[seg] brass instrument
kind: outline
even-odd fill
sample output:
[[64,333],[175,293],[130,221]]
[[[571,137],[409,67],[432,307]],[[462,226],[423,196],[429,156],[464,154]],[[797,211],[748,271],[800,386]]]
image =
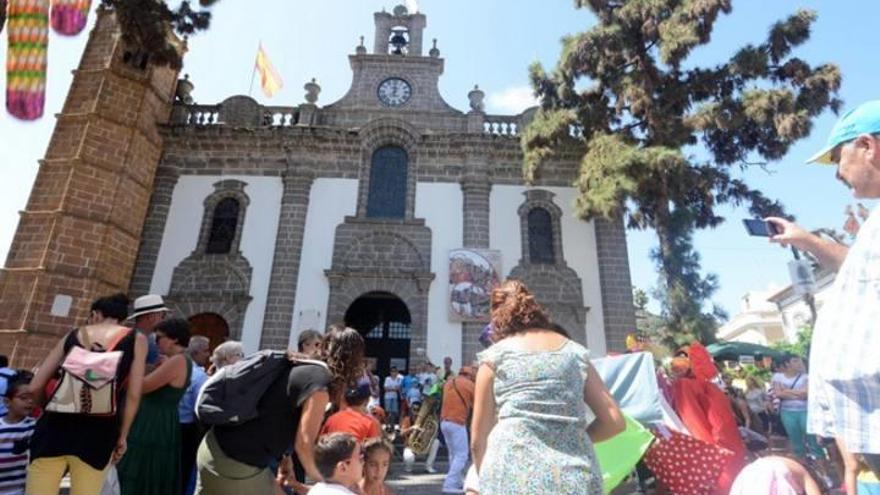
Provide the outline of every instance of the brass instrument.
[[437,398],[429,396],[424,396],[422,403],[411,432],[408,436],[406,442],[406,446],[416,455],[422,455],[427,454],[431,446],[439,431],[439,410]]

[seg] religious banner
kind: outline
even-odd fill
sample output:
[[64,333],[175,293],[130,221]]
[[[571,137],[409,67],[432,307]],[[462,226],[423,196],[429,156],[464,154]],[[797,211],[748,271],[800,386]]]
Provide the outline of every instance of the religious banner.
[[488,321],[490,309],[490,294],[492,289],[501,282],[501,251],[493,250],[469,249],[463,248],[451,250],[449,254],[449,311],[451,319],[458,321]]

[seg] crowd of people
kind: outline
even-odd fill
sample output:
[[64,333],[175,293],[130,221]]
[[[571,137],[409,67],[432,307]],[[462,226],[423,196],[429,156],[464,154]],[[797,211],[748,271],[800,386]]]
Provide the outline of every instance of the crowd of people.
[[[613,438],[626,428],[622,411],[591,363],[589,351],[569,338],[566,330],[555,323],[520,281],[507,281],[492,293],[492,321],[480,339],[486,346],[474,366],[462,366],[455,373],[448,358],[441,369],[426,361],[406,375],[393,367],[378,391],[379,378],[366,368],[363,339],[358,331],[335,324],[326,332],[302,332],[296,351],[286,354],[284,372],[273,375],[255,405],[255,418],[247,422],[207,425],[198,421],[198,397],[208,381],[248,361],[237,341],[224,342],[211,353],[208,338],[192,334],[186,319],[171,318],[158,295],[138,299],[129,318],[127,297],[118,294],[95,300],[88,322],[62,338],[33,376],[0,366],[6,414],[0,419],[0,464],[10,467],[0,482],[2,493],[56,494],[63,475],[69,475],[72,494],[108,493],[137,494],[190,494],[288,493],[390,495],[385,479],[395,453],[394,436],[402,436],[404,468],[411,472],[416,458],[408,439],[423,432],[423,406],[438,417],[440,434],[429,438],[425,470],[430,473],[442,442],[450,455],[442,492],[478,494],[603,493],[603,479],[593,444]],[[721,467],[713,493],[756,493],[753,488],[778,476],[797,481],[805,494],[823,482],[810,468],[829,451],[806,432],[809,377],[803,359],[790,355],[773,362],[775,372],[765,384],[757,375],[727,375],[726,383],[707,381],[699,360],[701,346],[695,344],[679,349],[664,375],[666,396],[692,435],[734,453]],[[65,374],[77,374],[74,348],[117,359],[109,381],[117,408],[94,415],[66,390]],[[789,439],[792,458],[763,457],[747,466],[744,429],[763,439],[783,432]],[[101,395],[92,394],[92,410],[103,407]],[[637,344],[630,351],[646,350]]]
[[[456,373],[449,357],[442,368],[425,361],[408,371],[392,367],[383,381],[367,369],[362,335],[342,325],[300,333],[297,350],[278,354],[266,350],[245,357],[240,342],[225,342],[211,351],[208,338],[193,335],[188,321],[171,316],[160,295],[145,295],[131,303],[123,293],[94,300],[87,322],[63,335],[34,373],[11,370],[5,357],[0,356],[0,493],[56,494],[63,477],[69,475],[71,495],[118,494],[342,494],[385,495],[392,492],[384,482],[396,449],[390,441],[399,433],[408,447],[417,443],[427,452],[426,470],[430,473],[441,441],[450,454],[442,492],[492,495],[557,493],[599,495],[606,489],[595,445],[616,439],[631,424],[592,363],[590,353],[557,324],[521,282],[509,279],[491,291],[491,320],[480,340],[486,347],[473,366],[462,365]],[[733,377],[725,383],[705,349],[697,342],[681,348],[656,373],[658,395],[666,405],[675,433],[660,425],[653,430],[654,444],[641,463],[657,475],[673,466],[659,485],[673,483],[677,494],[822,493],[826,479],[814,472],[815,462],[829,456],[839,458],[844,491],[856,495],[860,471],[880,475],[880,364],[875,355],[880,339],[873,325],[880,315],[880,220],[872,213],[851,247],[831,243],[782,218],[767,219],[775,228],[771,241],[812,253],[822,263],[839,271],[830,302],[821,310],[814,332],[809,372],[800,356],[787,356],[774,362],[775,372],[766,383],[756,375]],[[843,116],[815,161],[838,164],[838,175],[860,198],[880,198],[880,102],[870,102]],[[793,456],[753,455],[775,433],[785,433]],[[231,397],[214,396],[218,390],[243,384],[245,393]],[[681,445],[707,448],[713,457],[697,459]],[[402,455],[411,471],[417,453],[411,448]],[[425,434],[432,413],[440,435]],[[683,472],[708,483],[696,488]]]
[[[72,495],[116,492],[124,494],[359,493],[371,495],[391,493],[384,481],[395,449],[389,440],[421,434],[420,407],[430,408],[438,417],[440,434],[431,439],[426,468],[430,473],[441,440],[448,446],[450,463],[443,491],[463,493],[471,446],[485,443],[487,416],[495,417],[491,383],[479,395],[474,367],[462,366],[456,373],[449,358],[438,368],[427,362],[415,365],[407,376],[393,368],[383,383],[383,400],[376,405],[378,379],[365,369],[364,342],[358,331],[334,324],[325,334],[304,331],[283,373],[274,374],[254,406],[256,417],[246,422],[206,425],[198,420],[199,398],[213,377],[223,378],[248,361],[237,342],[225,342],[210,353],[208,338],[192,335],[188,321],[171,317],[160,296],[150,295],[136,299],[130,316],[128,297],[118,294],[94,300],[88,322],[64,335],[32,376],[2,369],[6,411],[0,423],[0,441],[10,441],[13,447],[0,453],[0,463],[10,466],[10,477],[4,477],[4,493],[56,494],[64,476],[69,476]],[[568,371],[573,359],[584,369],[575,376],[594,410],[614,405],[595,373],[590,373],[585,350],[554,330],[530,330],[525,320],[511,320],[510,343],[517,343],[520,334],[538,336],[523,340],[522,354],[540,358],[541,346],[562,339],[570,342],[561,355],[560,377]],[[584,402],[579,407],[580,392],[561,399],[571,414],[559,423],[584,428],[582,449],[572,453],[570,474],[590,465]],[[612,434],[602,414],[588,432],[600,436]],[[486,459],[487,472],[508,469],[506,458]],[[486,477],[484,492],[491,493],[498,476]],[[486,448],[474,449],[478,467]],[[410,469],[416,455],[403,453]],[[511,295],[505,311],[520,303]],[[503,366],[500,356],[493,356],[493,367]],[[470,424],[481,425],[472,431],[473,443],[468,440]],[[500,414],[499,424],[508,425],[506,415]],[[532,322],[547,327],[547,319]],[[506,335],[499,332],[494,338],[501,341]],[[513,286],[525,294],[522,284]]]

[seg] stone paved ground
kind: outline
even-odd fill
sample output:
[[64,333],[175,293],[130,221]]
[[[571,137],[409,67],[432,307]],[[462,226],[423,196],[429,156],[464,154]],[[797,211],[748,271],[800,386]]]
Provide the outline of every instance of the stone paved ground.
[[417,464],[412,474],[404,473],[402,462],[395,462],[392,466],[387,479],[389,485],[394,491],[396,495],[429,495],[440,494],[443,480],[447,469],[447,464],[444,462],[435,462],[436,474],[432,474],[426,473],[423,469],[423,464]]

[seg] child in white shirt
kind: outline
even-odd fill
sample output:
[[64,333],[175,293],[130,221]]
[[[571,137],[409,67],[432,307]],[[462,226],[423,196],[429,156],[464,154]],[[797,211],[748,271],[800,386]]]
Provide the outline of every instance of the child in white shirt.
[[315,463],[318,470],[324,478],[324,482],[319,482],[309,491],[309,495],[342,495],[355,494],[352,488],[357,487],[364,470],[364,458],[361,446],[355,437],[346,433],[333,433],[319,438],[314,451]]

